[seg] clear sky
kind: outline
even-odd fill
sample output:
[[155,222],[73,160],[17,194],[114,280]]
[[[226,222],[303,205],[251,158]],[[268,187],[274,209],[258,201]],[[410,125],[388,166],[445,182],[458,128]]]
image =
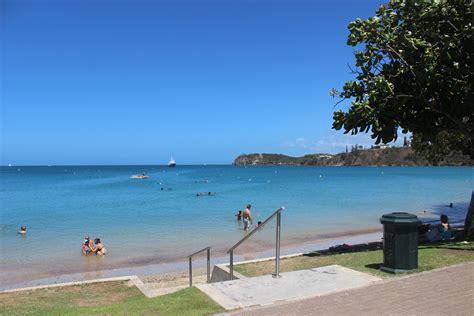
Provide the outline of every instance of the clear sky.
[[179,164],[230,163],[240,153],[269,152],[297,155],[320,152],[336,153],[344,150],[346,144],[371,144],[370,137],[353,137],[331,130],[335,101],[328,93],[332,87],[340,88],[350,77],[348,64],[353,64],[353,48],[346,45],[348,23],[356,18],[373,16],[381,1],[370,0],[278,1],[139,1],[88,1],[2,0],[1,15],[1,164],[25,165],[38,164],[165,164],[172,154]]

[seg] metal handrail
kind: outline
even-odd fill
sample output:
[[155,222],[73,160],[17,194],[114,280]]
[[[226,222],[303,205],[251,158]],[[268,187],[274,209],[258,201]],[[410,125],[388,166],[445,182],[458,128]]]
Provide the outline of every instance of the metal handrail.
[[280,277],[279,273],[280,261],[280,243],[281,221],[281,212],[285,210],[285,207],[281,207],[277,210],[257,227],[252,230],[227,251],[230,255],[230,277],[233,281],[233,253],[235,249],[248,239],[255,233],[276,216],[277,216],[276,235],[276,261],[274,277]]
[[209,284],[210,280],[210,251],[211,247],[206,247],[202,249],[198,251],[197,251],[192,254],[188,256],[189,260],[189,286],[192,287],[192,257],[206,250],[207,250],[207,281]]

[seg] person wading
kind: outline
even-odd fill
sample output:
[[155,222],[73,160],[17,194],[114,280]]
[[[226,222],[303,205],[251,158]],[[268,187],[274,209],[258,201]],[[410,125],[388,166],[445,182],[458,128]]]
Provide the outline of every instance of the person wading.
[[251,213],[250,208],[251,210],[251,206],[249,203],[243,213],[243,217],[244,229],[246,232],[250,227],[250,223],[251,225],[253,221],[252,220]]

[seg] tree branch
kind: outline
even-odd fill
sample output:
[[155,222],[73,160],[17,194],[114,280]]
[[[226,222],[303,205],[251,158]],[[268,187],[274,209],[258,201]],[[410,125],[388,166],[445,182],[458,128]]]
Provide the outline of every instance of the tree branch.
[[334,108],[339,104],[348,99],[348,98],[345,97],[343,98],[336,103],[333,108]]
[[395,50],[387,43],[386,44],[386,45],[393,53],[397,55],[397,56],[405,65],[409,67],[410,71],[415,78],[416,78],[416,75],[412,68],[412,66],[408,64],[404,58]]
[[361,75],[362,73],[356,70],[353,70],[349,63],[347,63],[348,68],[350,69],[352,74],[356,74]]

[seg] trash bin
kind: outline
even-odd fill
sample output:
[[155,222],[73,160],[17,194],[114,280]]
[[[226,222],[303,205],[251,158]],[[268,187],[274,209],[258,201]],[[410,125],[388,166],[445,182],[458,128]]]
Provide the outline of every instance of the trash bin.
[[395,212],[393,213],[383,215],[380,221],[383,225],[384,229],[383,240],[383,246],[384,262],[381,268],[382,270],[394,273],[407,272],[418,268],[418,227],[421,223],[415,215],[403,212]]

